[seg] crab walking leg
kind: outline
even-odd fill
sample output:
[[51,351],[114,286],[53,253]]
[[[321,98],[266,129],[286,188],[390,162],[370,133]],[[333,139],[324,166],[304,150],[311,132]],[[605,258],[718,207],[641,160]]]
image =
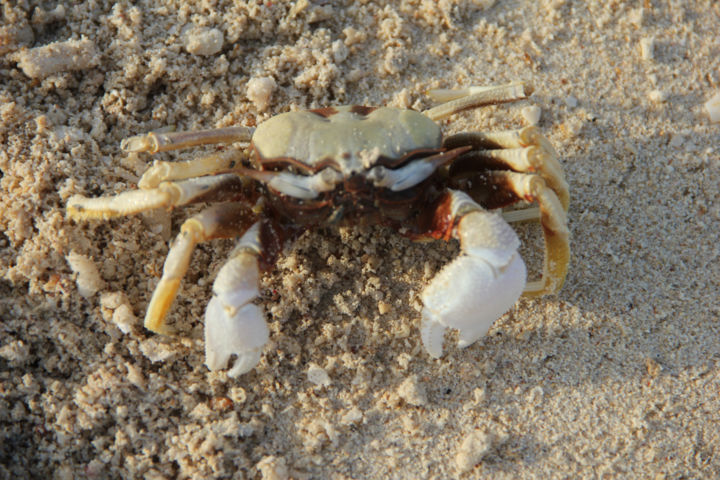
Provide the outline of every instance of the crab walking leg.
[[181,281],[188,269],[192,252],[197,244],[211,239],[232,237],[241,234],[255,218],[248,206],[239,202],[218,205],[205,210],[184,222],[178,235],[171,246],[163,268],[163,273],[159,283],[154,291],[145,316],[145,328],[157,333],[166,333],[165,318],[169,309],[177,294]]
[[508,169],[516,172],[531,173],[537,172],[558,197],[566,212],[569,204],[568,186],[557,153],[551,144],[540,132],[536,127],[531,126],[518,130],[495,132],[470,132],[453,135],[446,138],[443,142],[443,146],[450,149],[465,146],[472,146],[473,150],[460,156],[457,162],[474,167],[483,167]]
[[213,194],[223,192],[226,197],[232,192],[241,191],[245,182],[243,178],[233,174],[225,174],[209,177],[204,177],[177,182],[161,182],[156,188],[127,191],[114,196],[91,198],[75,195],[68,200],[67,211],[71,218],[82,219],[100,218],[104,219],[135,214],[140,212],[162,207],[175,207],[201,201],[207,201],[213,199]]
[[450,190],[437,207],[436,225],[444,225],[449,223],[452,236],[460,241],[461,254],[442,269],[420,295],[423,303],[421,326],[421,335],[424,346],[431,356],[437,358],[442,357],[443,335],[448,326],[459,331],[459,348],[467,347],[485,334],[493,323],[515,303],[522,293],[526,278],[526,268],[517,251],[520,243],[516,234],[500,215],[486,211],[463,192]]
[[144,173],[138,184],[138,188],[145,189],[155,188],[165,181],[174,181],[209,175],[214,175],[227,172],[239,165],[243,157],[242,152],[235,150],[230,150],[213,154],[189,161],[179,162],[155,161],[151,167]]
[[229,259],[219,272],[213,286],[213,296],[206,309],[205,322],[205,337],[206,365],[213,371],[226,367],[232,355],[238,356],[228,372],[229,376],[234,377],[246,373],[258,364],[263,348],[269,338],[269,331],[263,316],[262,308],[251,302],[259,295],[259,275],[258,258],[261,252],[260,230],[261,225],[258,221],[245,233],[231,253]]
[[447,90],[441,89],[431,90],[427,93],[433,100],[446,102],[422,112],[426,116],[435,121],[443,119],[455,113],[487,105],[510,102],[527,98],[533,91],[532,87],[520,82],[498,86],[472,87],[455,90]]
[[522,209],[506,211],[500,212],[504,220],[509,223],[522,222],[529,221],[533,221],[539,220],[541,216],[539,207],[531,207]]
[[165,133],[153,132],[124,139],[121,143],[121,149],[127,152],[146,152],[153,153],[181,149],[189,147],[212,144],[243,142],[250,142],[254,128],[241,126],[232,127],[182,132],[169,132]]
[[491,171],[490,176],[491,182],[513,192],[518,197],[529,202],[537,202],[540,212],[540,221],[543,228],[545,245],[545,252],[542,278],[538,281],[528,282],[523,295],[532,297],[555,293],[560,290],[564,282],[570,257],[569,234],[565,210],[557,196],[539,176],[505,171]]

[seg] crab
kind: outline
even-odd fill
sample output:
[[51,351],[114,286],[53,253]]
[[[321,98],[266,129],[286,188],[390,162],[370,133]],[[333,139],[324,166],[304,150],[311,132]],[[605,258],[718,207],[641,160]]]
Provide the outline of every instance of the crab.
[[[271,268],[283,248],[311,226],[377,224],[389,226],[414,240],[458,239],[461,249],[457,257],[441,269],[421,294],[420,336],[428,354],[436,359],[443,355],[444,334],[449,327],[458,331],[458,347],[467,347],[486,334],[491,325],[523,296],[536,296],[557,293],[564,281],[569,260],[569,234],[567,226],[568,189],[558,157],[548,140],[533,126],[501,132],[468,132],[445,136],[438,121],[465,110],[528,98],[533,89],[521,82],[498,86],[429,91],[431,98],[441,104],[424,111],[388,107],[342,106],[278,114],[254,128],[240,126],[191,132],[150,133],[122,140],[121,149],[127,152],[157,152],[211,144],[242,144],[240,148],[228,148],[184,163],[157,161],[143,174],[137,189],[101,198],[72,197],[66,206],[70,217],[83,220],[123,216],[158,208],[171,208],[202,202],[217,202],[184,222],[167,255],[160,280],[147,307],[144,326],[155,333],[168,333],[166,317],[188,267],[193,249],[200,242],[221,238],[240,237],[215,279],[205,315],[205,363],[211,371],[226,369],[231,377],[248,372],[258,364],[269,335],[262,308],[258,305],[260,273]],[[507,222],[540,219],[544,238],[544,262],[541,279],[526,283],[526,267],[518,252],[519,238]],[[537,203],[536,207],[501,210],[519,202]]]

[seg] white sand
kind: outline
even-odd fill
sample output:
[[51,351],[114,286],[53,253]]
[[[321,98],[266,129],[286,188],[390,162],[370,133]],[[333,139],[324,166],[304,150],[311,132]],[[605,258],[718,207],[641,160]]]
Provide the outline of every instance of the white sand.
[[[552,0],[520,2],[403,0],[382,8],[370,2],[298,2],[291,8],[278,1],[247,5],[226,1],[190,2],[144,0],[135,7],[114,6],[110,1],[50,10],[5,6],[0,28],[0,316],[0,478],[453,478],[720,478],[720,300],[720,203],[720,124],[711,124],[704,104],[720,91],[720,3],[711,1],[579,2]],[[348,103],[427,108],[426,89],[503,83],[516,80],[530,81],[537,89],[532,101],[466,113],[447,123],[447,131],[501,129],[522,125],[541,109],[539,125],[561,153],[571,190],[572,268],[559,297],[520,301],[480,342],[436,361],[429,358],[419,340],[419,292],[458,248],[440,243],[416,245],[384,228],[321,230],[304,235],[261,285],[272,337],[258,369],[235,380],[203,367],[202,316],[213,278],[233,242],[221,241],[199,247],[170,320],[180,335],[169,338],[149,334],[140,323],[173,234],[192,209],[80,225],[65,218],[64,202],[75,193],[96,196],[131,189],[152,159],[120,154],[120,139],[169,125],[184,129],[256,124],[282,111]],[[83,271],[99,271],[83,298],[67,258],[72,253],[83,259]],[[540,260],[536,229],[524,228],[524,254],[535,273]],[[158,157],[190,159],[197,151]],[[55,50],[71,56],[46,59]]]

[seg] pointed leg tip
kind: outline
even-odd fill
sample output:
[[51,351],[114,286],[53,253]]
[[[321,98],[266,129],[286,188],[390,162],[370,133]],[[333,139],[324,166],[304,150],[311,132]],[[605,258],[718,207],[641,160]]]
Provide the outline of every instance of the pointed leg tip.
[[153,135],[150,134],[146,135],[140,135],[127,138],[122,140],[120,146],[121,150],[128,153],[133,153],[146,152],[155,153],[157,150],[157,143],[154,139]]
[[89,199],[81,195],[74,195],[66,202],[66,213],[69,218],[76,220],[80,220],[94,217],[93,216],[93,211],[86,208],[85,204]]
[[146,313],[144,325],[147,329],[155,333],[164,334],[168,334],[170,330],[166,323],[166,317],[171,305],[175,298],[180,285],[180,279],[171,279],[169,280],[161,280],[152,296],[151,300]]
[[235,378],[251,371],[259,364],[261,357],[262,349],[257,349],[259,350],[244,353],[238,356],[235,360],[232,366],[227,373],[229,377]]
[[74,220],[78,220],[82,218],[83,218],[82,209],[82,208],[76,205],[72,205],[68,204],[66,208],[66,213],[67,217]]
[[148,330],[156,334],[166,335],[170,334],[170,328],[165,324],[164,319],[160,320],[153,318],[148,319],[146,316],[144,327]]

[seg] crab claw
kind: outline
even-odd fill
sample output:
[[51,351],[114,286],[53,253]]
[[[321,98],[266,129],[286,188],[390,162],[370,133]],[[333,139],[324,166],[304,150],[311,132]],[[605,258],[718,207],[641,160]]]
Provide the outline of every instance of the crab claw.
[[230,313],[232,309],[222,304],[222,300],[218,297],[213,297],[209,303],[206,311],[205,334],[206,365],[212,372],[226,367],[231,357],[234,353],[237,357],[232,367],[228,372],[229,376],[234,377],[244,374],[256,366],[259,362],[263,347],[268,340],[269,332],[260,308],[253,304],[247,304],[235,310],[234,315]]
[[493,323],[515,303],[523,291],[526,280],[526,268],[517,251],[519,241],[514,231],[499,215],[482,210],[474,210],[462,217],[455,233],[461,244],[461,254],[439,272],[421,295],[424,306],[422,311],[421,336],[425,348],[432,357],[437,358],[442,356],[443,338],[445,330],[449,327],[459,330],[458,347],[467,347],[486,334]]
[[263,348],[269,337],[269,331],[263,316],[262,309],[251,302],[258,296],[259,273],[257,259],[257,252],[243,240],[247,237],[243,237],[232,254],[230,259],[221,269],[213,285],[213,296],[206,309],[205,322],[205,340],[206,364],[210,370],[215,371],[226,367],[232,355],[238,356],[227,374],[233,377],[241,375],[249,371],[258,364]]

